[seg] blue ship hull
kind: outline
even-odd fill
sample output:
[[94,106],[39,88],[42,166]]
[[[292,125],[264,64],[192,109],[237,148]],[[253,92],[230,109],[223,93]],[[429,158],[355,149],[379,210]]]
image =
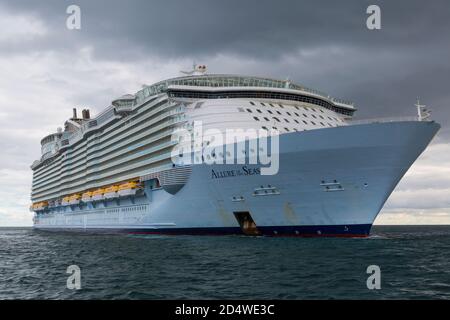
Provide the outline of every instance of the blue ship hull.
[[193,165],[189,179],[179,191],[173,194],[161,188],[152,188],[148,182],[141,194],[131,198],[103,201],[94,205],[86,204],[48,210],[35,218],[35,228],[47,230],[78,230],[98,232],[117,232],[163,234],[242,234],[280,236],[334,236],[363,237],[369,235],[371,226],[386,201],[402,177],[427,146],[439,129],[439,125],[433,122],[407,121],[344,126],[280,135],[279,173],[275,175],[254,174],[261,166],[248,164],[222,165]]

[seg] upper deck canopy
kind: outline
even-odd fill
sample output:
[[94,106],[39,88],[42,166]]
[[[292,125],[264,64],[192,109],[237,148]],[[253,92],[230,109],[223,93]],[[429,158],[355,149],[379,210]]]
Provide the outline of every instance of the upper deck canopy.
[[353,103],[338,99],[333,98],[322,92],[293,83],[289,80],[280,80],[258,77],[249,76],[229,75],[217,74],[213,75],[209,75],[187,76],[174,78],[162,81],[152,85],[146,86],[136,94],[138,104],[142,102],[148,97],[157,94],[165,92],[172,86],[185,86],[192,87],[215,88],[260,88],[287,89],[299,91],[299,94],[306,94],[322,98],[348,109],[354,109]]

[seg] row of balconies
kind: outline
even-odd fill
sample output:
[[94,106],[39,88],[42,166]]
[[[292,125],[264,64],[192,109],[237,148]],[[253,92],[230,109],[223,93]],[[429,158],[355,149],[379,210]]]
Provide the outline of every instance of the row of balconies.
[[[149,133],[158,131],[175,123],[184,121],[185,117],[183,108],[178,108],[169,112],[165,113],[151,121],[151,123],[156,123],[166,118],[172,117],[172,119],[167,121],[160,125],[151,129],[142,136],[148,135]],[[134,128],[129,132],[128,136],[135,138],[132,140],[135,140],[138,138],[132,134],[132,133],[140,130],[149,125],[149,123],[146,123],[138,127]],[[108,144],[114,146],[115,149],[120,148],[120,145],[114,144],[114,143],[118,138],[110,141]],[[177,117],[173,118],[174,115],[178,115]],[[72,162],[75,159],[71,159]],[[88,158],[87,160],[89,160],[89,156]],[[94,150],[97,151],[99,150]]]

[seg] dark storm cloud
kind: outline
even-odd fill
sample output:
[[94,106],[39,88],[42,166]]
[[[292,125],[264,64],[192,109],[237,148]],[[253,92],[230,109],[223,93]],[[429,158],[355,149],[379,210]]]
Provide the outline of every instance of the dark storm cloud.
[[[232,55],[240,58],[240,64],[235,70],[277,77],[289,77],[294,80],[329,92],[334,95],[353,99],[360,107],[359,115],[365,117],[411,114],[416,96],[421,96],[424,101],[431,105],[440,119],[450,118],[446,105],[450,100],[448,85],[450,78],[450,6],[448,1],[375,1],[382,9],[382,30],[370,32],[365,26],[367,6],[373,1],[196,1],[192,0],[172,1],[76,1],[82,11],[82,30],[75,32],[65,29],[66,9],[72,1],[49,0],[37,3],[33,1],[15,1],[3,5],[11,10],[35,14],[49,26],[50,36],[35,42],[31,41],[0,49],[4,52],[47,50],[74,50],[84,45],[94,46],[94,55],[100,59],[124,61],[142,59],[147,56],[158,56],[167,59],[188,58],[207,63],[210,58],[219,55]],[[295,60],[289,64],[284,62],[286,55]],[[255,62],[251,68],[246,65],[249,60]],[[311,55],[303,55],[311,50]]]
[[81,35],[76,37],[64,28],[66,16],[65,10],[73,1],[50,0],[38,2],[18,0],[5,5],[20,12],[28,11],[37,14],[50,25],[55,32],[54,45],[72,46],[79,41],[95,41],[97,47],[104,54],[118,57],[131,52],[143,54],[148,51],[172,57],[186,56],[211,55],[218,53],[235,53],[256,58],[273,58],[296,49],[325,45],[380,48],[414,48],[445,41],[448,48],[448,34],[450,30],[450,17],[448,1],[376,1],[382,7],[383,31],[369,33],[365,27],[366,7],[374,1],[316,1],[234,0],[220,1],[192,0],[138,1],[82,0],[74,2],[82,8],[83,21]]

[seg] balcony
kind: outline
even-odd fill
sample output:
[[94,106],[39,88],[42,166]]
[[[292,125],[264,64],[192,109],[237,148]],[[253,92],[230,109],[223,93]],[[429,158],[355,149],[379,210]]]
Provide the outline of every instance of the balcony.
[[355,120],[349,120],[347,121],[348,125],[357,125],[366,124],[379,123],[398,122],[419,121],[420,121],[417,116],[410,116],[408,117],[400,117],[380,118],[367,119]]

